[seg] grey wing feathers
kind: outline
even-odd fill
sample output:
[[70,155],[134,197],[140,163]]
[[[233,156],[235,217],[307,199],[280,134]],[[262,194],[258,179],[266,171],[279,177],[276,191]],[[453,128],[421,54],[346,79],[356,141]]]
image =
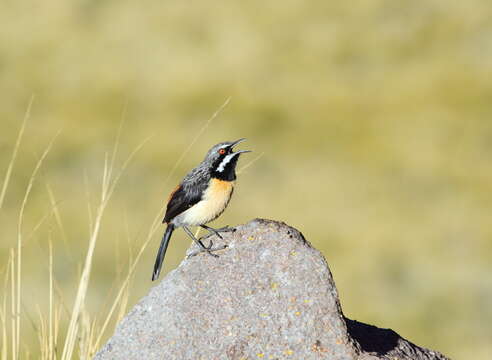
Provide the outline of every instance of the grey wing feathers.
[[194,169],[184,178],[184,179],[180,185],[172,192],[168,203],[165,216],[162,222],[168,222],[197,203],[202,199],[202,195],[208,187],[210,177]]

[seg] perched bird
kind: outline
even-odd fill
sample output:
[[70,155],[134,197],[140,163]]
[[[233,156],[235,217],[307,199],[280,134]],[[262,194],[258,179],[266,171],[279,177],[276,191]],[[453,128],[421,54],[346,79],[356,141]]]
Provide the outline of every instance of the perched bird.
[[[242,138],[236,141],[219,143],[210,149],[202,162],[188,173],[177,187],[171,193],[168,200],[166,212],[163,221],[167,226],[158,251],[151,280],[156,280],[159,276],[165,254],[173,231],[180,226],[201,249],[192,255],[202,252],[206,252],[215,257],[214,251],[223,249],[227,246],[212,248],[212,240],[208,246],[203,245],[202,240],[214,234],[222,238],[220,232],[233,231],[227,226],[219,229],[215,229],[205,225],[220,216],[227,206],[231,198],[236,178],[235,168],[240,154],[250,152],[249,150],[232,151],[234,146],[246,139]],[[197,239],[190,230],[188,226],[199,226],[210,232],[207,236]]]

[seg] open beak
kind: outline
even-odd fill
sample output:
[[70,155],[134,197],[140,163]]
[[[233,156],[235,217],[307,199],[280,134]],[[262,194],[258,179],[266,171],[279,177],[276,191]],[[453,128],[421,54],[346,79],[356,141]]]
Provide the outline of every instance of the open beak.
[[[231,149],[238,144],[246,140],[246,138],[242,138],[234,142],[230,145]],[[245,153],[251,152],[251,150],[241,150],[233,152],[236,154]]]

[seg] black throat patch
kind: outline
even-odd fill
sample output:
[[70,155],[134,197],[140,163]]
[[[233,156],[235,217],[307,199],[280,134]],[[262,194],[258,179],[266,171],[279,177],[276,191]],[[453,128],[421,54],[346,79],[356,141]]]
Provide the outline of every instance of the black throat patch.
[[232,153],[220,157],[212,166],[211,175],[214,178],[227,181],[234,181],[236,178],[235,167],[236,169],[237,162],[240,155],[239,153]]

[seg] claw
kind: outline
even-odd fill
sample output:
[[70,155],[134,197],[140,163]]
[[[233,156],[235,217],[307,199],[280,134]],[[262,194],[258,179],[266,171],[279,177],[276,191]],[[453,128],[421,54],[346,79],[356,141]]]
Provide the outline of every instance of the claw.
[[190,253],[187,257],[188,259],[199,254],[203,252],[207,253],[212,256],[217,258],[220,256],[219,255],[212,253],[216,251],[222,250],[228,247],[227,245],[222,245],[216,248],[211,248],[212,244],[211,243],[209,247],[200,248],[200,249]]

